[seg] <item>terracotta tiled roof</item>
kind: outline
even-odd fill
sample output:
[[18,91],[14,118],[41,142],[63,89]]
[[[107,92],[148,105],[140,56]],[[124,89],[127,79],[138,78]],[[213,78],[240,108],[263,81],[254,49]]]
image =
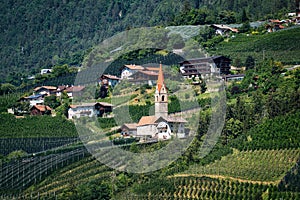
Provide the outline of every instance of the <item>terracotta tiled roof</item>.
[[138,126],[141,126],[151,124],[155,124],[155,122],[157,118],[153,115],[154,116],[143,116],[140,120],[138,124]]
[[126,67],[133,70],[142,70],[145,68],[142,66],[138,65],[134,65],[130,64],[132,65],[125,65],[125,67]]
[[156,67],[146,67],[145,69],[149,71],[159,71],[160,68]]
[[100,105],[105,106],[109,106],[107,107],[111,106],[112,107],[114,105],[106,102],[98,102]]
[[159,73],[158,73],[157,88],[160,93],[160,91],[161,89],[164,84],[164,78],[162,69],[162,65],[160,63]]
[[154,76],[158,76],[158,73],[153,71],[145,71],[139,70],[141,71],[137,71],[139,72],[147,75]]
[[187,121],[181,117],[174,117],[168,116],[166,117],[160,117],[154,122],[157,122],[161,120],[168,122],[179,123],[187,123]]
[[128,128],[129,129],[137,129],[137,125],[139,124],[135,123],[130,123],[126,124],[126,122],[123,126]]
[[52,110],[49,106],[43,105],[34,105],[31,109],[35,108],[42,112],[44,112],[48,110],[52,111],[50,110]]
[[62,91],[66,89],[68,87],[64,86],[58,86],[57,89],[57,91]]
[[102,75],[104,78],[116,80],[119,80],[122,79],[116,76],[107,74],[104,74]]
[[280,23],[281,21],[277,19],[275,20],[269,20],[270,22],[275,23]]
[[76,108],[78,106],[76,105],[71,105],[68,107],[72,108]]

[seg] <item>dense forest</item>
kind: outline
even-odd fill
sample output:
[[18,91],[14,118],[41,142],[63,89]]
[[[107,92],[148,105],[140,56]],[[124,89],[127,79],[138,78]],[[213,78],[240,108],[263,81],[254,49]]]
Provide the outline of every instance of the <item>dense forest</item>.
[[248,18],[251,20],[263,19],[267,17],[275,17],[284,13],[294,11],[294,5],[293,0],[284,1],[280,0],[262,0],[258,1],[254,0],[229,0],[210,1],[206,0],[181,0],[176,2],[169,0],[158,1],[154,0],[140,1],[135,0],[121,1],[116,0],[110,1],[101,0],[97,1],[86,0],[82,1],[68,0],[60,1],[56,0],[38,1],[36,0],[28,2],[19,0],[15,1],[1,1],[0,26],[0,45],[1,49],[0,54],[0,77],[1,82],[7,82],[15,84],[20,84],[20,79],[36,73],[42,68],[48,68],[56,65],[67,64],[75,66],[80,65],[85,55],[96,45],[105,39],[121,31],[143,26],[160,26],[189,24],[220,23],[239,23],[246,19],[241,17],[246,13]]

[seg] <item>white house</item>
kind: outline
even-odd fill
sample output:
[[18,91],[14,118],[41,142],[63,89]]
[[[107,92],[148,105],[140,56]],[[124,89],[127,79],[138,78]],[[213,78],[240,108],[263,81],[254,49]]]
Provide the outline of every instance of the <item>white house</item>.
[[99,102],[95,103],[83,103],[79,105],[70,105],[70,107],[68,111],[68,118],[71,119],[83,117],[85,116],[90,117],[102,117],[104,113],[111,112],[112,110],[112,106],[114,105],[104,102]]
[[229,35],[227,34],[231,32],[235,33],[238,33],[238,29],[232,28],[228,26],[221,24],[222,25],[217,24],[214,24],[210,26],[215,29],[216,36],[217,35],[222,35],[220,36],[227,35]]
[[40,74],[43,75],[44,74],[48,74],[52,72],[52,69],[41,69],[41,70]]
[[42,94],[35,94],[37,95],[33,95],[26,97],[22,97],[19,101],[25,102],[29,102],[30,106],[32,106],[44,104],[44,96],[46,95]]
[[121,79],[129,79],[129,77],[135,73],[140,70],[144,70],[144,67],[139,65],[134,65],[130,64],[132,65],[124,65],[121,69]]
[[34,93],[35,95],[39,94],[48,96],[52,94],[55,94],[57,89],[57,87],[53,86],[39,86],[41,87],[37,87],[34,89]]
[[101,80],[102,84],[112,86],[110,87],[115,87],[113,86],[117,85],[121,78],[120,78],[116,76],[107,74],[103,74],[100,78],[100,82]]

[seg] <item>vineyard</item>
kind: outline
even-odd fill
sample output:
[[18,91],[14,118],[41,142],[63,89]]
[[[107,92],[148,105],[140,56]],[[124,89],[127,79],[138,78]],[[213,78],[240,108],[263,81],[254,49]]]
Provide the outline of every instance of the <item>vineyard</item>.
[[62,117],[40,116],[31,116],[24,118],[17,119],[14,115],[8,114],[0,114],[0,119],[1,123],[0,130],[0,138],[22,138],[45,137],[76,137],[77,135],[76,129],[74,124],[66,119]]
[[58,169],[67,166],[72,163],[80,160],[88,155],[89,155],[84,148],[74,148],[76,149],[65,150],[57,153],[53,152],[51,154],[32,156],[14,160],[8,163],[1,164],[0,185],[0,194],[6,194],[12,192],[19,192],[28,187],[32,185],[37,183],[43,179],[49,174]]
[[170,32],[171,34],[175,33],[180,34],[182,38],[187,39],[188,39],[195,36],[199,34],[200,29],[204,27],[205,26],[198,25],[200,26],[185,25],[187,26],[169,26],[165,28],[171,31]]
[[299,45],[297,45],[300,41],[298,35],[299,35],[300,27],[295,28],[281,31],[269,34],[259,35],[252,35],[248,36],[240,34],[235,37],[231,39],[227,42],[225,41],[216,46],[216,51],[210,51],[211,54],[229,56],[232,60],[238,59],[244,63],[247,57],[248,56],[253,56],[256,60],[261,61],[265,58],[273,58],[287,64],[296,64],[300,62],[299,58],[300,56]]
[[234,151],[234,153],[226,156],[221,159],[214,162],[205,166],[201,166],[197,165],[191,166],[187,171],[181,174],[194,174],[208,176],[212,175],[238,179],[250,181],[254,181],[270,183],[274,184],[279,182],[290,169],[295,165],[298,160],[300,156],[300,149],[288,149],[282,150],[266,150],[244,151]]
[[71,187],[75,187],[86,183],[92,180],[108,180],[112,176],[114,172],[109,168],[105,166],[98,161],[93,158],[94,157],[89,156],[75,163],[71,164],[64,168],[59,170],[53,175],[47,177],[44,181],[32,188],[28,188],[25,192],[26,195],[30,195],[32,199],[37,199],[40,197],[52,196],[59,195],[61,191],[62,193],[66,188]]
[[12,107],[15,103],[21,96],[21,93],[16,93],[17,92],[8,94],[2,95],[0,95],[0,112],[7,112],[7,109]]
[[44,138],[42,137],[39,137],[35,138],[0,138],[0,154],[5,155],[6,155],[14,151],[21,150],[25,151],[26,153],[30,154],[38,152],[45,151],[50,149],[59,147],[78,142],[80,141],[78,137],[48,137]]
[[[123,193],[122,196],[119,196],[115,199],[135,199],[140,200],[147,199],[168,199],[172,200],[195,199],[234,199],[238,200],[243,199],[281,199],[299,199],[299,193],[285,192],[279,192],[276,186],[253,183],[246,182],[234,181],[227,179],[221,179],[205,177],[206,176],[196,177],[190,176],[188,177],[178,177],[166,179],[161,179],[154,181],[150,181],[140,185],[136,185],[133,191],[134,193],[127,191],[127,193]],[[145,195],[138,195],[143,194]]]
[[300,112],[294,114],[290,114],[287,116],[280,116],[273,119],[269,119],[254,127],[247,132],[247,134],[243,135],[232,142],[231,146],[240,150],[246,150],[269,149],[274,149],[295,148],[299,148],[300,135],[299,134]]

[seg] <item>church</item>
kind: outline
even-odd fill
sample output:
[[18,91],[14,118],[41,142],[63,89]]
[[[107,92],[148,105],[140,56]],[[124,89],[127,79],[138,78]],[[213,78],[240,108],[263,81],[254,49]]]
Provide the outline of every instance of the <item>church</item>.
[[180,138],[184,138],[186,130],[185,129],[186,120],[180,117],[172,117],[168,115],[168,95],[167,88],[165,84],[164,77],[162,69],[162,65],[160,64],[157,81],[155,95],[154,93],[155,103],[155,115],[149,116],[143,116],[137,124],[125,124],[121,127],[122,133],[126,133],[128,127],[131,127],[131,132],[133,126],[136,127],[136,131],[133,131],[136,137],[144,139],[155,138],[159,140],[166,140],[171,139],[172,136]]

